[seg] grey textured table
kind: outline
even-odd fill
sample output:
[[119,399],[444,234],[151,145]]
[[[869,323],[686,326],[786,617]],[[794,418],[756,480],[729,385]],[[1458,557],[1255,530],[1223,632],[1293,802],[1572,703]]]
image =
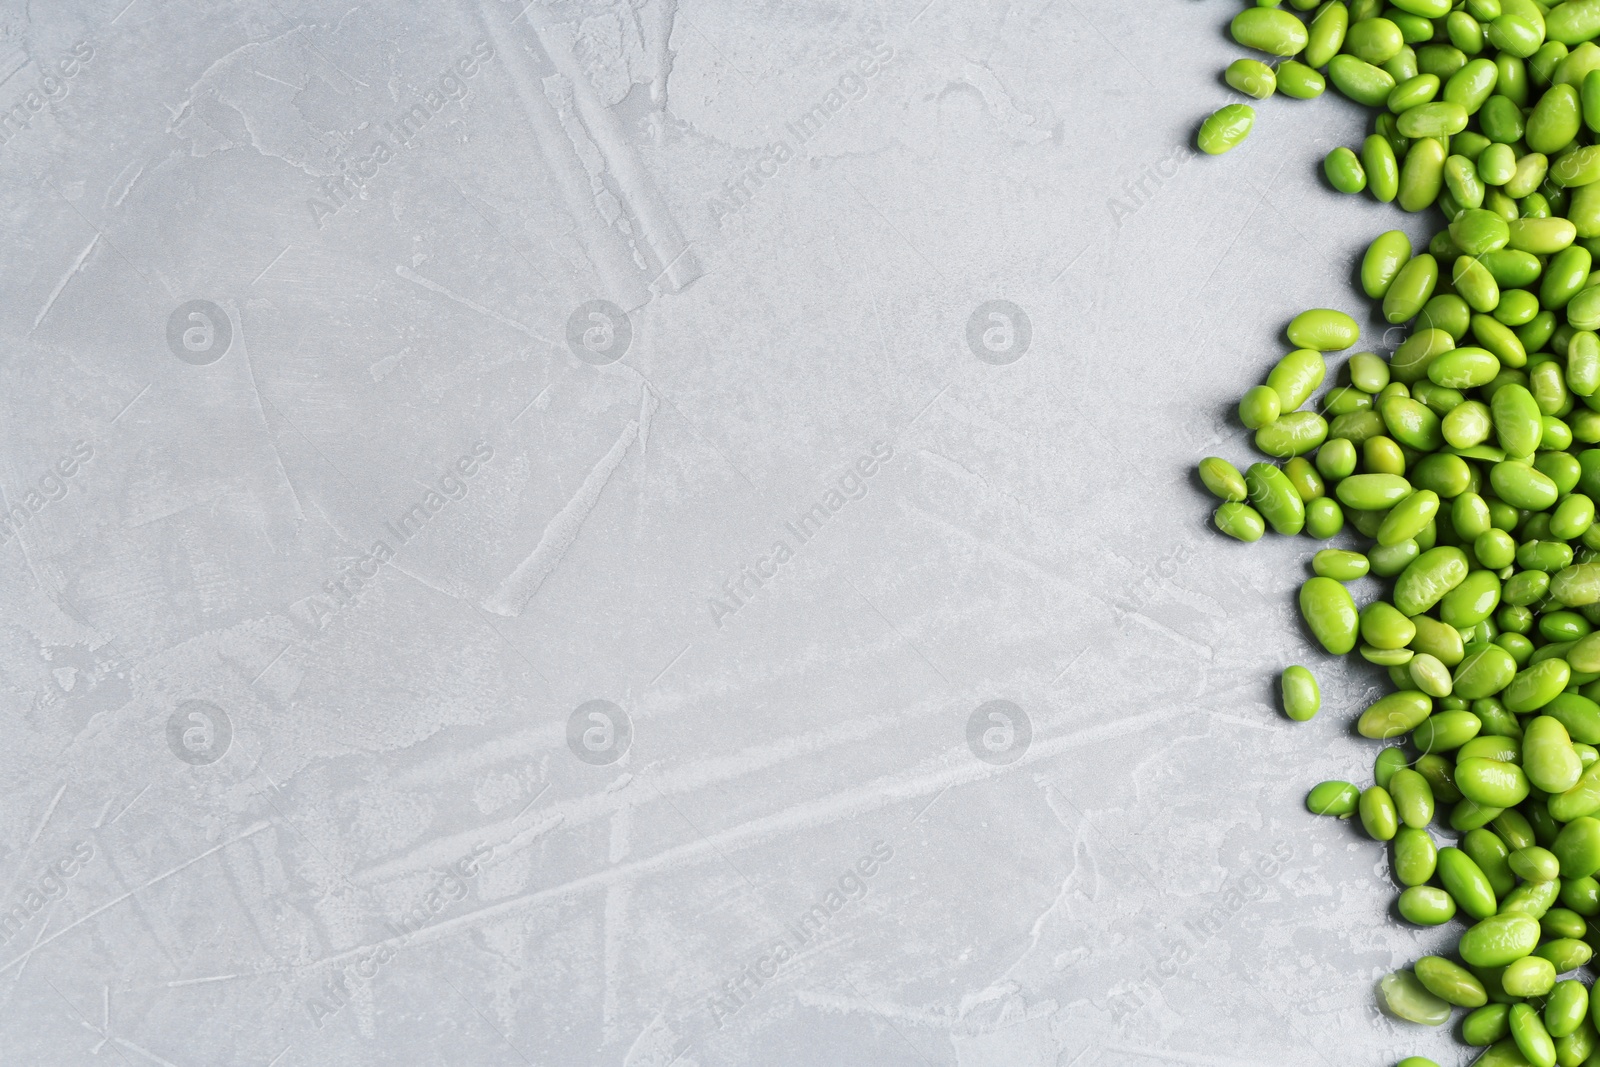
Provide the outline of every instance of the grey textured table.
[[[1376,978],[1454,936],[1394,923],[1383,849],[1300,805],[1314,781],[1368,775],[1373,751],[1348,725],[1378,675],[1311,652],[1292,605],[1311,541],[1234,544],[1212,532],[1192,464],[1206,454],[1251,458],[1231,404],[1283,352],[1282,325],[1305,306],[1344,307],[1382,344],[1350,279],[1358,252],[1400,212],[1326,188],[1320,156],[1364,131],[1348,101],[1268,101],[1246,146],[1218,160],[1185,150],[1202,115],[1224,102],[1230,3],[749,4],[656,0],[624,5],[11,0],[0,28],[3,406],[0,818],[0,1063],[733,1065],[1385,1064],[1414,1051],[1458,1063],[1446,1037],[1378,1014]],[[1319,671],[1327,710],[1299,726],[1274,709],[1275,672],[1297,660]]]

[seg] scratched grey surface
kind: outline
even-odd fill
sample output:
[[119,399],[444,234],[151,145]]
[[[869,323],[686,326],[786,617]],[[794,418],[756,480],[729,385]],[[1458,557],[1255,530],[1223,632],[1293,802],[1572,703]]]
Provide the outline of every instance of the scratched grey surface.
[[[1414,1052],[1457,1063],[1445,1036],[1382,1017],[1371,996],[1377,977],[1454,936],[1397,927],[1381,849],[1300,807],[1315,780],[1366,774],[1373,751],[1347,725],[1375,677],[1311,653],[1292,608],[1310,542],[1235,545],[1210,532],[1191,464],[1205,454],[1250,458],[1230,404],[1280,353],[1283,322],[1308,305],[1361,310],[1349,276],[1360,247],[1399,213],[1326,189],[1320,155],[1360,136],[1362,116],[1343,100],[1267,102],[1248,145],[1221,160],[1188,158],[1197,118],[1225,101],[1228,3],[1203,3],[592,3],[478,4],[11,0],[0,24],[3,345],[0,752],[0,1063],[843,1065],[1381,1064]],[[1287,723],[1271,703],[1275,671],[1298,660],[1320,669],[1328,711],[1308,726]]]

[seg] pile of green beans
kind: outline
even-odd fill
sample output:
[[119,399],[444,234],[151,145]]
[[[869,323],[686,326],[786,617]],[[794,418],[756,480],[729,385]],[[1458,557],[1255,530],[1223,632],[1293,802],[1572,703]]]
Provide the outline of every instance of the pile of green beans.
[[[1239,403],[1238,414],[1266,459],[1241,470],[1218,456],[1199,463],[1200,479],[1222,502],[1213,519],[1218,530],[1249,543],[1271,531],[1345,543],[1316,551],[1297,599],[1308,630],[1328,653],[1357,655],[1387,672],[1395,690],[1360,712],[1357,733],[1381,743],[1370,786],[1324,781],[1306,797],[1312,813],[1358,820],[1370,838],[1391,843],[1398,914],[1416,926],[1465,925],[1452,957],[1426,956],[1382,979],[1378,995],[1388,1013],[1408,1021],[1441,1026],[1461,1007],[1460,1038],[1485,1050],[1480,1067],[1600,1067],[1600,1001],[1582,975],[1600,939],[1600,490],[1600,205],[1600,0],[1288,0],[1263,0],[1232,20],[1233,39],[1260,54],[1229,65],[1227,84],[1254,99],[1319,96],[1327,86],[1380,112],[1360,149],[1336,148],[1322,164],[1332,186],[1418,212],[1439,208],[1445,224],[1420,252],[1400,229],[1377,236],[1360,262],[1360,287],[1405,339],[1390,353],[1356,352],[1330,374],[1328,355],[1357,347],[1358,322],[1337,309],[1309,309],[1288,323],[1290,350]],[[1242,142],[1256,119],[1251,106],[1236,102],[1202,124],[1199,147],[1215,155]],[[1284,713],[1301,722],[1318,714],[1322,694],[1310,670],[1291,665],[1280,679]],[[1386,593],[1358,607],[1349,583],[1382,578]],[[1412,1056],[1401,1067],[1432,1067],[1434,1061]]]

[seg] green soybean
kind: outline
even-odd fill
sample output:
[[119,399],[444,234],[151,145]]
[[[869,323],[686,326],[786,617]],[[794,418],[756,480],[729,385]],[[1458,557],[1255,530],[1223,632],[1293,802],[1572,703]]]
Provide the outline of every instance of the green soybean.
[[1329,152],[1324,159],[1323,168],[1329,183],[1338,191],[1349,194],[1360,193],[1367,186],[1367,176],[1356,153],[1347,147],[1341,146]]
[[1360,791],[1352,783],[1337,781],[1328,781],[1319,784],[1311,790],[1306,799],[1307,809],[1314,814],[1333,816],[1343,818],[1355,813],[1359,802]]
[[[1400,170],[1397,155],[1392,145],[1382,135],[1374,134],[1368,136],[1363,142],[1360,154],[1360,160],[1367,178],[1368,189],[1377,200],[1386,203],[1394,201],[1398,195]],[[1282,67],[1279,68],[1280,87],[1284,86]]]
[[1244,542],[1254,542],[1260,539],[1265,531],[1265,522],[1260,514],[1246,503],[1230,502],[1219,507],[1213,517],[1214,524],[1220,532]]
[[1251,59],[1239,59],[1230,64],[1225,72],[1225,80],[1233,88],[1257,99],[1266,99],[1274,94],[1276,87],[1276,77],[1272,68],[1259,61]]
[[1428,1025],[1441,1025],[1448,1020],[1451,1012],[1451,1005],[1427,990],[1412,971],[1400,970],[1385,976],[1380,982],[1379,987],[1384,1006],[1392,1015],[1407,1021]]
[[1220,108],[1205,119],[1200,128],[1197,138],[1197,145],[1205,154],[1220,155],[1236,147],[1245,140],[1254,124],[1256,111],[1248,105],[1235,103]]
[[1462,958],[1469,964],[1480,967],[1504,967],[1530,954],[1538,944],[1540,929],[1536,919],[1526,914],[1513,912],[1494,915],[1481,920],[1466,931],[1459,942],[1458,950]]
[[1374,840],[1387,841],[1393,838],[1398,828],[1395,806],[1388,792],[1382,786],[1374,785],[1361,792],[1358,804],[1358,813],[1364,829]]
[[1351,651],[1355,646],[1358,624],[1358,615],[1352,597],[1342,584],[1330,578],[1318,576],[1310,579],[1302,585],[1299,595],[1299,605],[1303,617],[1315,636],[1328,652],[1338,655]]
[[1435,138],[1427,137],[1413,141],[1407,151],[1398,179],[1397,201],[1404,211],[1419,212],[1433,205],[1443,187],[1443,166],[1447,154],[1442,143]]
[[1300,533],[1304,525],[1304,504],[1299,495],[1281,469],[1271,464],[1258,462],[1248,467],[1245,477],[1249,499],[1276,532],[1290,536]]
[[1230,28],[1233,39],[1243,46],[1281,57],[1289,57],[1300,53],[1308,43],[1308,32],[1304,23],[1291,14],[1270,8],[1252,7],[1242,12],[1233,19]]
[[1299,348],[1320,352],[1344,349],[1353,346],[1359,336],[1359,327],[1353,318],[1347,314],[1333,309],[1311,309],[1301,313],[1292,320],[1287,328],[1289,340]]
[[1321,705],[1320,689],[1314,675],[1305,667],[1296,665],[1284,669],[1280,679],[1280,691],[1285,714],[1294,721],[1308,721],[1316,715]]
[[1400,914],[1408,921],[1420,926],[1435,926],[1444,924],[1454,918],[1457,908],[1454,899],[1444,890],[1431,886],[1419,885],[1407,888],[1400,895],[1397,905]]

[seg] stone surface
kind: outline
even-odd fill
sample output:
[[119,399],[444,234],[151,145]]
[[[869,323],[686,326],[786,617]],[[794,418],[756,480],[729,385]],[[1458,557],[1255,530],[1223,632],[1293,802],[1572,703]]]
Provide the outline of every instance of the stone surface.
[[[0,1057],[7,1063],[239,1064],[1036,1065],[1379,1063],[1446,1049],[1449,1038],[1378,1014],[1376,979],[1455,936],[1398,926],[1382,848],[1300,803],[1322,778],[1366,779],[1375,750],[1348,726],[1380,675],[1313,652],[1293,606],[1312,542],[1220,538],[1192,466],[1206,454],[1252,458],[1231,406],[1284,350],[1283,324],[1305,306],[1342,307],[1385,347],[1351,276],[1360,250],[1400,212],[1326,187],[1321,155],[1362,136],[1364,115],[1344,99],[1268,100],[1246,145],[1215,160],[1187,150],[1203,114],[1227,101],[1228,4],[744,4],[720,2],[378,4],[10,1],[0,22],[0,210],[9,237],[0,264],[0,492],[13,524],[1,530]],[[1275,709],[1275,673],[1293,661],[1319,672],[1326,710],[1302,726]]]

